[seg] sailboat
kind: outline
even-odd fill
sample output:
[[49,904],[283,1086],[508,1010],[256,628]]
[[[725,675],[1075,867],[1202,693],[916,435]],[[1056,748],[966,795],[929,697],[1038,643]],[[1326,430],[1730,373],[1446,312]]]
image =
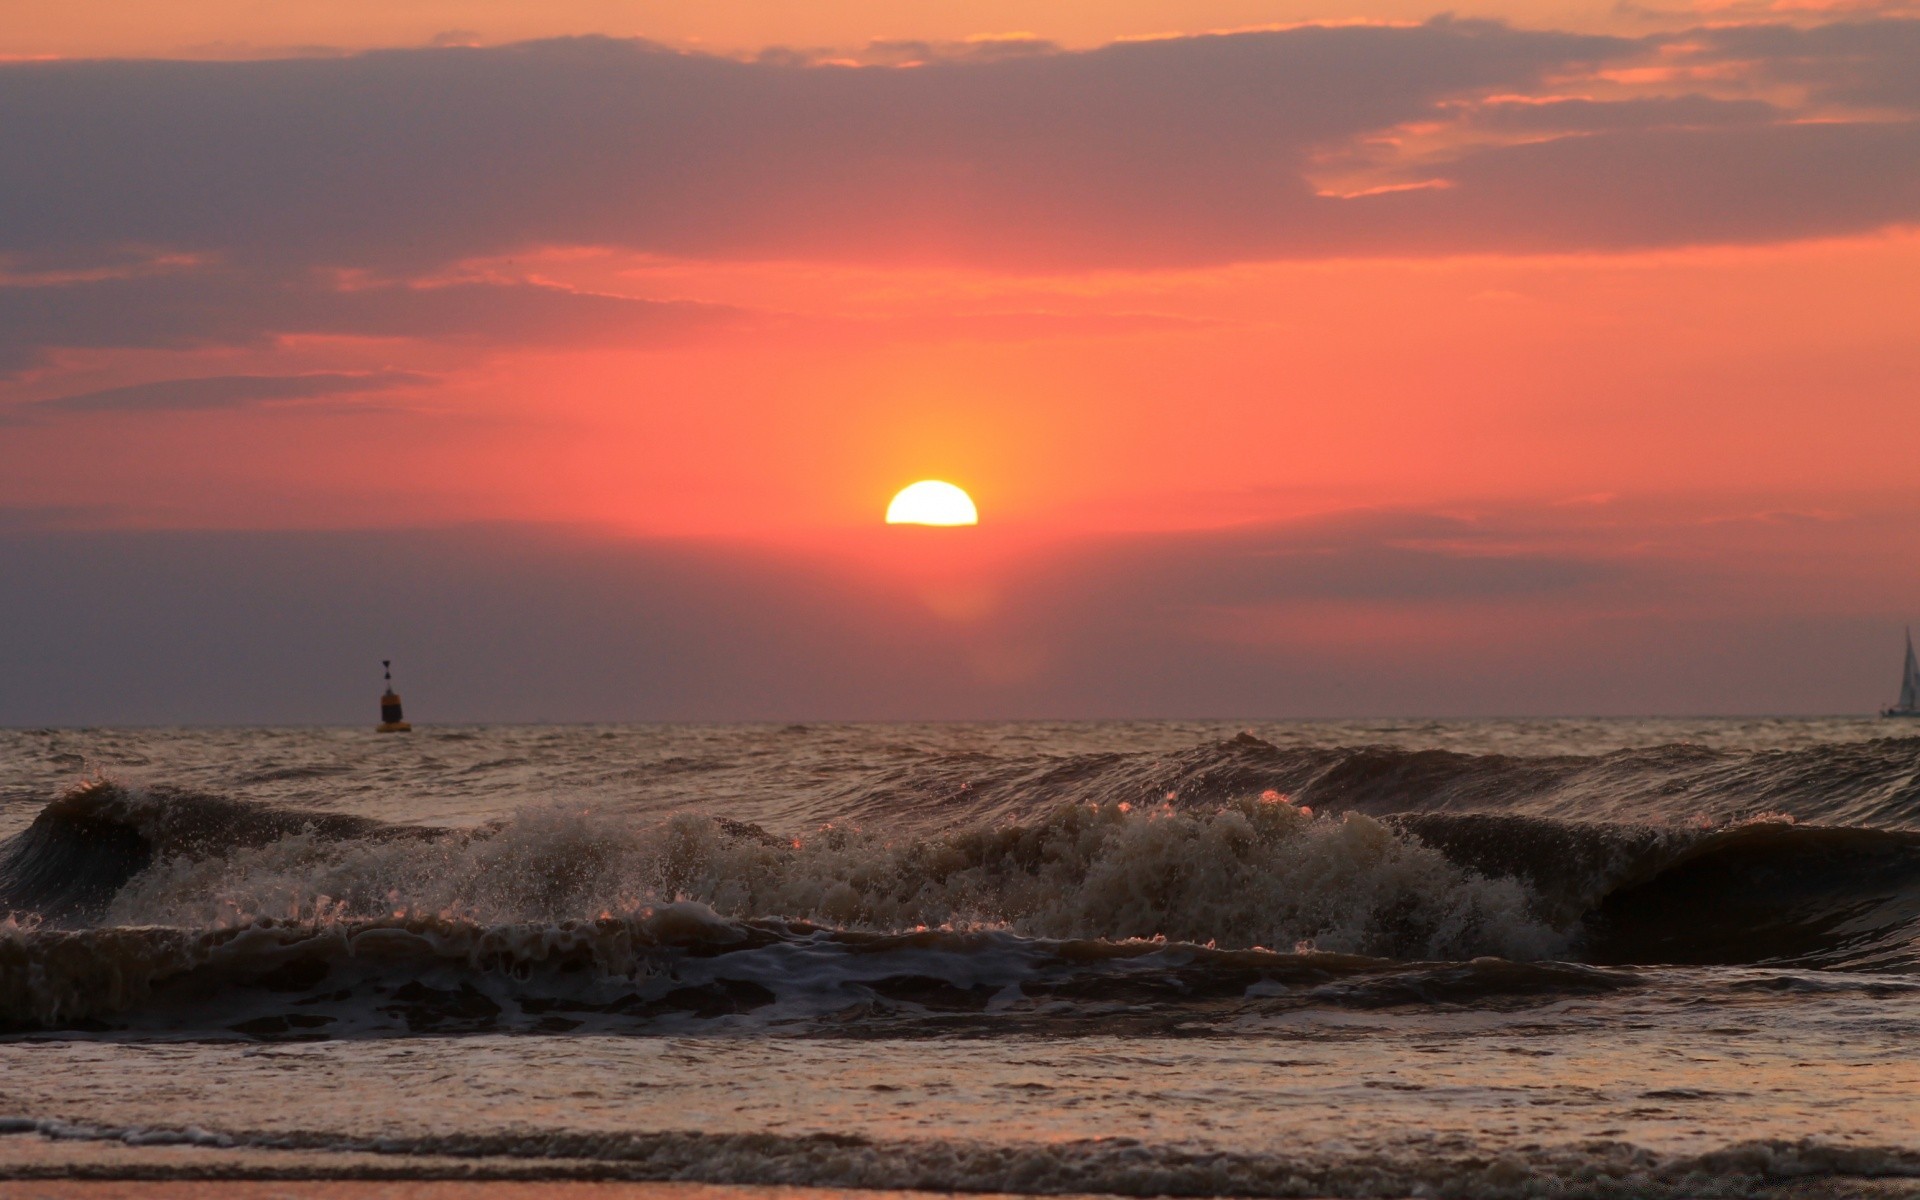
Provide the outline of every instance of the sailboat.
[[1897,717],[1912,718],[1920,717],[1920,662],[1916,656],[1910,628],[1907,632],[1906,650],[1901,687],[1897,703],[1893,706],[1882,710],[1881,716],[1891,718]]

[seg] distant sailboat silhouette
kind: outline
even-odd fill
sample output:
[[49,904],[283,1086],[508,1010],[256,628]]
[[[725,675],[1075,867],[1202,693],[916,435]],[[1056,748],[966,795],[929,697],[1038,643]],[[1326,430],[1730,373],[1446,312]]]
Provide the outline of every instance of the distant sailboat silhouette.
[[1898,701],[1894,706],[1882,710],[1882,717],[1920,717],[1920,660],[1917,660],[1910,628],[1907,632],[1906,649],[1901,688]]

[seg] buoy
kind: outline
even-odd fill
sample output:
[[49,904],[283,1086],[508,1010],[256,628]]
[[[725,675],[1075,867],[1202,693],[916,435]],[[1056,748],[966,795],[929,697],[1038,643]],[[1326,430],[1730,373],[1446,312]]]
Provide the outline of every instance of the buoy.
[[403,719],[403,714],[401,698],[393,688],[391,679],[390,660],[382,660],[385,684],[385,689],[380,699],[380,710],[381,722],[377,727],[377,731],[382,733],[411,732],[411,725]]

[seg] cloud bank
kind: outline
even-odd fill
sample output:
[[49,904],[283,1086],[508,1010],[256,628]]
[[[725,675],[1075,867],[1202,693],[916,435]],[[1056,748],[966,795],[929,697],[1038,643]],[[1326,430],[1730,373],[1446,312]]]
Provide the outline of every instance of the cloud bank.
[[[1422,25],[1320,27],[1148,40],[1077,52],[1026,41],[945,54],[927,46],[877,47],[878,66],[829,65],[777,53],[747,62],[602,37],[268,61],[55,61],[0,64],[0,267],[0,372],[27,369],[53,348],[194,348],[308,334],[536,344],[666,340],[743,314],[503,280],[435,278],[451,264],[557,246],[594,246],[677,258],[939,263],[1018,271],[1137,269],[1336,256],[1565,252],[1787,240],[1863,232],[1920,219],[1920,21],[1885,19],[1801,28],[1760,23],[1637,39],[1518,29],[1494,22],[1438,19]],[[1620,71],[1654,79],[1622,90]]]
[[1,518],[0,653],[0,724],[366,721],[379,657],[403,661],[415,720],[846,719],[1837,711],[1869,711],[1892,680],[1907,582],[1839,572],[1803,587],[1792,562],[1839,548],[1857,564],[1911,551],[1912,507],[1865,517],[1719,512],[1683,519],[1601,506],[1547,510],[1510,507],[1473,515],[1371,510],[1230,531],[1105,537],[1057,544],[995,572],[986,602],[958,607],[899,573],[862,573],[818,556],[682,540],[616,541],[530,526],[348,532],[90,532],[61,528],[71,513]]
[[433,377],[411,372],[388,371],[356,373],[316,372],[294,375],[232,375],[163,380],[96,390],[34,402],[22,407],[34,412],[73,413],[129,413],[237,409],[277,401],[292,401],[365,394],[430,383]]
[[537,245],[588,244],[683,256],[954,260],[1022,269],[1172,265],[1299,256],[1609,248],[1816,235],[1914,218],[1920,167],[1911,83],[1916,22],[1713,30],[1676,61],[1737,71],[1744,89],[1787,80],[1826,102],[1897,106],[1899,118],[1799,124],[1802,112],[1712,107],[1700,96],[1663,97],[1669,121],[1650,121],[1646,97],[1583,104],[1563,128],[1605,134],[1444,151],[1405,167],[1453,186],[1344,199],[1322,194],[1311,180],[1318,158],[1411,122],[1445,121],[1464,101],[1584,84],[1599,69],[1646,62],[1662,42],[1514,29],[1494,22],[1439,20],[1423,25],[1323,27],[1167,39],[892,67],[743,62],[600,38],[280,61],[23,63],[0,68],[0,147],[12,184],[0,196],[0,251],[82,257],[133,244],[221,256],[230,261],[404,271]]

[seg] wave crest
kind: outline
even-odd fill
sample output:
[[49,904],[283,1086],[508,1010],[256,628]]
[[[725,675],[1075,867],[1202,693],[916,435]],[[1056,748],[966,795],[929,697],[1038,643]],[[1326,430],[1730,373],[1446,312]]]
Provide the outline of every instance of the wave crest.
[[728,917],[802,919],[852,929],[893,931],[932,926],[997,927],[1045,938],[1164,938],[1233,947],[1308,945],[1335,952],[1394,958],[1542,957],[1563,949],[1565,938],[1533,915],[1534,897],[1524,883],[1471,872],[1420,841],[1367,816],[1320,817],[1280,799],[1250,798],[1203,810],[1113,803],[1061,805],[1031,820],[898,841],[855,827],[831,826],[790,841],[694,813],[646,824],[572,807],[531,808],[496,826],[432,841],[344,838],[308,827],[218,856],[177,855],[154,862],[120,889],[103,915],[110,924],[207,928],[248,922],[258,917],[368,919],[390,915],[443,914],[483,924],[592,918],[680,900],[697,901]]

